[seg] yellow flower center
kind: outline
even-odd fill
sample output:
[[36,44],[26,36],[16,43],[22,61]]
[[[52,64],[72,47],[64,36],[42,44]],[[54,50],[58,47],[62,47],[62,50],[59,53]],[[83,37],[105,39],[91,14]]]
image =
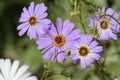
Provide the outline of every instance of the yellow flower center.
[[30,25],[31,26],[35,26],[38,21],[36,16],[31,16],[28,21]]
[[101,29],[105,30],[108,29],[108,21],[104,19],[100,22],[100,25]]
[[60,47],[64,45],[65,43],[65,37],[63,35],[59,34],[57,34],[57,35],[53,37],[52,43],[57,47]]
[[80,46],[82,47],[78,48],[78,52],[79,56],[87,57],[86,56],[88,55],[89,51],[89,49],[85,46]]

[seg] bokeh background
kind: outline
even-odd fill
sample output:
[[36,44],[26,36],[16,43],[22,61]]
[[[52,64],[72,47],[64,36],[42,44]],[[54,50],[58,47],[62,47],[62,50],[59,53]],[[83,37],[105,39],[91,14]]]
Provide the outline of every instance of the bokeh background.
[[[33,1],[37,4],[42,2],[46,3],[45,4],[48,8],[47,12],[49,13],[48,18],[55,22],[55,21],[57,17],[61,17],[63,22],[65,19],[69,19],[71,22],[75,23],[75,28],[80,28],[82,31],[83,29],[81,25],[80,20],[78,15],[75,15],[71,16],[74,6],[74,0],[0,0],[0,58],[9,58],[12,60],[13,60],[17,59],[21,61],[21,64],[26,64],[30,66],[30,71],[37,75],[40,78],[44,71],[44,66],[47,61],[46,67],[47,65],[48,67],[51,63],[51,60],[45,61],[42,60],[41,50],[40,52],[37,48],[37,45],[35,44],[35,40],[31,40],[25,35],[21,37],[18,36],[18,32],[16,29],[19,24],[20,24],[18,21],[22,11],[23,6],[24,7],[28,7],[31,1]],[[98,71],[94,64],[89,68],[83,71],[79,65],[74,65],[70,59],[68,58],[66,62],[57,64],[49,71],[49,75],[48,76],[57,74],[61,74],[60,75],[50,79],[53,80],[102,80],[98,77],[103,73],[100,72]],[[106,44],[105,58],[106,62],[105,60],[104,70],[113,78],[120,75],[120,39],[119,39],[116,41],[112,40],[104,42],[101,42],[105,44]],[[85,0],[100,7],[106,6],[107,7],[111,7],[120,14],[120,0]],[[93,15],[95,11],[91,8],[88,6],[82,5],[82,14],[83,22],[86,27],[87,33],[90,34],[90,29],[87,25],[87,17],[89,16],[93,16]],[[105,78],[107,79],[105,80],[111,80],[109,79]],[[84,33],[83,31],[80,33]]]

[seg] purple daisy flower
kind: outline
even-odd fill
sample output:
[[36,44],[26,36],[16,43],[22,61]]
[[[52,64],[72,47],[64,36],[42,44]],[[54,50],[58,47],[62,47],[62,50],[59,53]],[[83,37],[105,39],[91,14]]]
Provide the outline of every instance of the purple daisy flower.
[[38,44],[38,49],[45,49],[42,51],[43,57],[43,59],[46,60],[50,58],[51,56],[52,58],[52,62],[57,62],[55,61],[62,62],[66,60],[66,55],[65,57],[64,51],[67,49],[69,49],[70,45],[74,43],[75,42],[79,39],[79,35],[80,31],[79,29],[75,30],[73,30],[74,26],[75,25],[68,20],[65,20],[63,24],[62,25],[62,21],[61,18],[57,18],[56,22],[56,26],[53,25],[53,23],[51,29],[48,33],[47,36],[41,37],[35,42]]
[[77,44],[75,44],[71,45],[71,50],[70,48],[71,52],[70,57],[74,62],[76,64],[80,63],[81,67],[83,68],[81,69],[86,69],[87,68],[93,63],[97,60],[100,60],[101,56],[100,55],[103,50],[103,47],[102,46],[98,46],[98,42],[94,41],[92,36],[90,35],[81,35],[79,41],[75,43]]
[[99,40],[107,40],[112,39],[117,40],[117,37],[115,33],[116,33],[120,32],[120,27],[118,23],[119,22],[117,22],[114,20],[118,18],[118,13],[116,13],[112,8],[108,8],[102,7],[104,8],[97,10],[99,11],[95,13],[95,17],[93,18],[89,17],[88,20],[88,26],[90,26],[92,30],[94,27],[97,27],[98,37]]
[[48,15],[45,11],[47,10],[47,6],[46,8],[44,4],[45,3],[37,4],[35,7],[34,2],[31,2],[30,7],[29,5],[28,11],[24,6],[23,11],[19,20],[19,22],[23,23],[21,24],[17,27],[17,30],[21,30],[19,32],[19,36],[22,36],[27,30],[27,37],[28,35],[30,39],[36,38],[37,37],[42,35],[40,34],[45,34],[48,28],[51,27],[48,25],[52,23],[51,22],[49,19],[46,19],[47,15]]

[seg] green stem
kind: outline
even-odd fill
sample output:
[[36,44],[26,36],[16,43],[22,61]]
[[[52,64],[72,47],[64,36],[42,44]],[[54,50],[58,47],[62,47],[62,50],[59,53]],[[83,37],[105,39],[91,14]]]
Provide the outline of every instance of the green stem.
[[45,65],[47,66],[43,68],[45,68],[42,76],[40,80],[45,80],[43,79],[48,80],[47,76],[47,72],[53,68],[55,64],[50,64],[49,66]]
[[91,4],[93,3],[88,2],[85,0],[81,0],[84,4],[89,6],[90,7],[91,7],[97,11],[98,10],[98,6],[97,8],[96,5]]
[[80,12],[79,19],[80,17],[80,22],[83,28],[85,35],[87,33],[85,27],[85,26],[82,20],[82,14],[81,13],[82,9],[81,11],[82,2],[80,5]]
[[[46,76],[47,70],[45,70],[40,80],[44,80],[44,78],[46,78],[45,76]],[[46,79],[45,80],[46,80]]]
[[105,76],[103,72],[103,67],[102,67],[100,62],[96,62],[95,66],[96,64],[96,69],[98,77],[101,79],[99,80],[106,80]]
[[54,74],[54,75],[48,78],[48,80],[50,80],[50,79],[58,77],[59,78],[62,76],[64,76],[59,74]]
[[76,13],[77,9],[77,0],[75,0],[74,5],[74,10]]
[[105,62],[106,56],[105,52],[106,50],[106,44],[104,42],[103,45],[104,51],[102,56],[104,59],[105,60],[96,62],[96,69],[98,73],[99,78],[102,80],[108,80],[106,79],[111,80],[112,80],[111,76],[110,78],[111,74],[107,72],[104,68],[105,68],[105,64],[104,66]]

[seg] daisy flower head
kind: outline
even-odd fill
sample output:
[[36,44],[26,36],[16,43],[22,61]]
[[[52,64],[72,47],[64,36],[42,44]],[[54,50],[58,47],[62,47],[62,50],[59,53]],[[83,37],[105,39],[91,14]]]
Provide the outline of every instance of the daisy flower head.
[[51,56],[52,58],[52,62],[57,62],[55,61],[62,62],[66,60],[66,57],[64,53],[66,49],[69,49],[70,45],[71,44],[72,44],[78,40],[79,39],[79,35],[80,31],[79,29],[73,30],[74,26],[75,25],[68,20],[65,20],[62,24],[62,22],[61,18],[57,18],[56,22],[56,26],[55,27],[53,23],[51,28],[52,29],[48,32],[46,37],[40,37],[36,42],[38,45],[38,49],[45,49],[42,51],[43,57],[43,59],[46,60],[50,58]]
[[92,27],[91,28],[91,29],[95,29],[93,28],[96,27],[98,34],[98,39],[101,40],[107,40],[112,39],[117,40],[117,37],[115,33],[116,33],[120,32],[120,28],[119,23],[120,22],[116,21],[118,17],[118,13],[116,12],[111,8],[107,8],[103,7],[104,8],[97,10],[99,11],[95,13],[95,17],[93,18],[89,17],[88,20],[88,26]]
[[100,60],[101,56],[100,57],[102,50],[103,52],[103,47],[102,46],[98,46],[98,42],[95,41],[91,35],[81,35],[79,41],[72,45],[70,49],[71,50],[70,57],[74,62],[76,65],[76,63],[81,65],[81,68],[84,69],[88,68],[89,66],[97,60]]
[[31,39],[35,38],[39,36],[41,36],[41,34],[45,34],[48,29],[49,29],[51,22],[50,20],[46,18],[48,14],[46,13],[47,7],[45,7],[44,3],[38,4],[35,6],[34,2],[31,2],[30,7],[29,5],[28,9],[24,7],[23,10],[22,14],[21,12],[21,18],[20,16],[19,22],[21,22],[21,23],[17,28],[18,31],[19,29],[19,36],[21,36],[27,32],[27,36]]
[[28,68],[30,68],[26,65],[22,65],[19,69],[19,64],[21,63],[17,60],[15,60],[12,64],[10,60],[11,59],[0,59],[0,80],[38,80],[37,77],[33,76],[31,76],[31,72],[28,71]]

